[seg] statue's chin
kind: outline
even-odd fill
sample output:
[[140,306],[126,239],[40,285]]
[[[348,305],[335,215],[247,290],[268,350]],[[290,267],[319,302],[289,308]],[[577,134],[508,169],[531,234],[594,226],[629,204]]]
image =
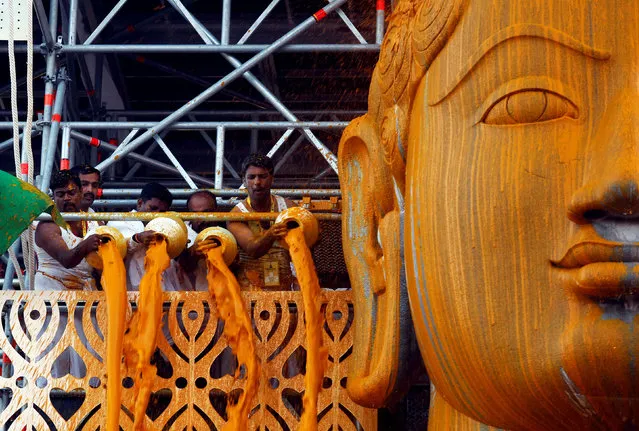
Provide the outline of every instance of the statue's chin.
[[639,425],[639,389],[636,358],[639,348],[634,329],[637,319],[637,297],[623,295],[618,298],[587,302],[583,301],[580,307],[573,308],[568,328],[562,337],[563,354],[561,374],[569,394],[576,408],[580,410],[581,414],[605,425],[605,429],[631,429],[626,427],[633,424]]

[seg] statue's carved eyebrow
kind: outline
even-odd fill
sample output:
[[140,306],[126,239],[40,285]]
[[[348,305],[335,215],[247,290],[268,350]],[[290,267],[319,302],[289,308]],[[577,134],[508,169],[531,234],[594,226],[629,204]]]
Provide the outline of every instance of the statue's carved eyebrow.
[[431,106],[436,105],[445,99],[462,81],[468,73],[472,71],[482,58],[492,50],[501,44],[512,39],[525,37],[532,38],[539,38],[554,42],[565,47],[597,60],[608,60],[611,55],[609,51],[599,49],[587,45],[564,32],[553,28],[536,24],[516,24],[503,29],[484,40],[479,47],[468,60],[463,65],[461,70],[450,83],[445,86],[443,90],[433,95],[427,103]]

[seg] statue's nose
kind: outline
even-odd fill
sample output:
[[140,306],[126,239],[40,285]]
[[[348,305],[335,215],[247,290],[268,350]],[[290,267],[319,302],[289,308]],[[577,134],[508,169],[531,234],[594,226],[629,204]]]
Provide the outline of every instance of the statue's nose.
[[568,217],[577,224],[586,224],[598,219],[611,217],[618,218],[633,218],[639,216],[639,94],[635,91],[623,91],[609,106],[601,120],[600,125],[587,151],[584,176],[584,185],[573,194],[568,210]]

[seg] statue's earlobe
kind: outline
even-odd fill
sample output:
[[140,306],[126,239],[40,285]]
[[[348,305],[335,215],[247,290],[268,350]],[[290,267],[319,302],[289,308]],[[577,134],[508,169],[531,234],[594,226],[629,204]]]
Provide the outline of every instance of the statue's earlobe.
[[353,356],[349,373],[347,389],[352,399],[359,404],[372,407],[381,407],[397,396],[399,384],[404,382],[412,329],[406,289],[403,256],[403,203],[389,165],[384,159],[384,152],[379,140],[379,130],[369,116],[365,115],[353,121],[345,131],[340,142],[339,163],[343,205],[342,233],[344,253],[353,291],[355,314]]

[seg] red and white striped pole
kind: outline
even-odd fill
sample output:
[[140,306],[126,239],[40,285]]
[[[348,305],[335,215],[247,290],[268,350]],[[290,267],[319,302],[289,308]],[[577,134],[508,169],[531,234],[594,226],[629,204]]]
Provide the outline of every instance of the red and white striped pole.
[[381,44],[383,40],[384,32],[385,7],[385,0],[376,0],[376,44]]
[[70,129],[67,127],[62,127],[62,142],[61,151],[60,170],[66,170],[70,169],[70,162],[69,158],[71,141],[70,143]]

